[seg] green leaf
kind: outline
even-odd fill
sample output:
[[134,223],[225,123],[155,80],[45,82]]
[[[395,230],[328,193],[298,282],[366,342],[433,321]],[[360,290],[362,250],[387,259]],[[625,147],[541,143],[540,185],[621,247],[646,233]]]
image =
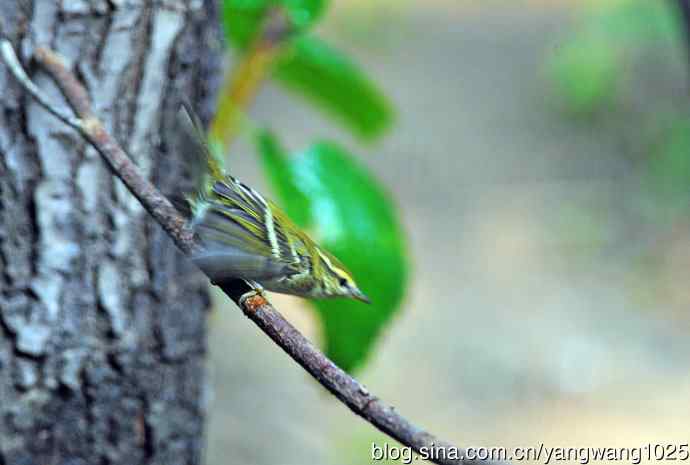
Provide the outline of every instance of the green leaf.
[[381,330],[399,307],[407,284],[408,268],[404,235],[391,200],[376,180],[343,149],[331,143],[321,143],[287,161],[290,168],[286,177],[283,161],[276,162],[274,152],[265,144],[260,144],[266,172],[288,213],[300,207],[301,199],[288,193],[297,188],[309,202],[310,224],[314,239],[344,262],[352,272],[359,287],[373,300],[370,305],[348,299],[320,300],[312,302],[323,321],[327,354],[342,368],[351,371],[364,362]]
[[257,143],[264,172],[280,199],[290,199],[282,204],[283,208],[288,215],[299,227],[306,228],[310,223],[310,205],[309,200],[297,187],[292,181],[291,167],[286,153],[277,140],[270,132],[265,130],[258,132]]
[[327,0],[223,0],[223,25],[226,36],[234,45],[244,48],[248,46],[257,33],[267,10],[273,7],[284,7],[289,14],[293,24],[299,32],[304,30],[313,24],[319,17],[325,8]]
[[273,75],[289,89],[305,97],[329,113],[357,135],[365,139],[373,139],[389,127],[393,119],[393,112],[390,104],[382,92],[347,55],[328,45],[316,37],[305,35],[305,31],[319,18],[326,6],[326,0],[223,0],[223,22],[226,35],[231,43],[241,49],[247,48],[256,36],[269,8],[281,6],[287,10],[298,33],[291,41],[284,55],[278,59]]
[[291,50],[276,67],[275,75],[287,88],[307,98],[325,110],[362,138],[371,139],[378,136],[389,127],[393,119],[392,107],[383,93],[365,74],[358,65],[353,62],[344,54],[314,36],[304,35],[295,39]]

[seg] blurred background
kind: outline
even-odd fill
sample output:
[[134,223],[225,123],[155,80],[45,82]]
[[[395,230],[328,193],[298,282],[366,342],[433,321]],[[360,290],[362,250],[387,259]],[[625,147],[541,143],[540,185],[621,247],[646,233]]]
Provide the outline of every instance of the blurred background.
[[[299,151],[322,139],[337,140],[389,195],[404,234],[406,273],[403,303],[396,306],[354,374],[374,392],[416,423],[461,446],[639,446],[645,443],[687,443],[690,414],[689,268],[690,264],[690,116],[689,65],[683,27],[674,1],[648,0],[589,1],[331,0],[314,33],[347,54],[383,89],[396,114],[384,137],[364,141],[273,81],[263,86],[249,111],[250,118],[276,130],[284,148]],[[384,443],[384,437],[330,396],[248,321],[231,303],[216,293],[209,321],[211,398],[209,405],[206,464],[369,464],[371,442]],[[274,198],[250,137],[240,136],[228,159],[231,172]],[[311,339],[326,344],[319,313],[299,299],[273,295],[274,304]]]

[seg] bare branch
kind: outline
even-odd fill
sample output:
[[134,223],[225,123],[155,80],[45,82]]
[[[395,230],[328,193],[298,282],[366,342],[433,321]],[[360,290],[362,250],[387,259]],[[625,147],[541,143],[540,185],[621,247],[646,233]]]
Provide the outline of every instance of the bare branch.
[[172,238],[180,249],[186,253],[191,252],[196,246],[192,233],[185,220],[166,197],[161,194],[140,172],[134,163],[105,129],[102,123],[93,115],[87,92],[72,72],[68,69],[59,55],[45,48],[38,48],[34,57],[50,74],[67,100],[80,118],[74,118],[64,110],[57,107],[49,101],[48,97],[32,82],[23,69],[9,41],[3,38],[0,42],[0,50],[4,61],[17,80],[35,99],[43,107],[56,117],[82,134],[101,155],[106,161],[115,175],[121,179],[132,193]]
[[6,65],[12,74],[27,92],[43,107],[48,111],[66,124],[80,132],[82,122],[77,118],[72,117],[66,110],[49,103],[49,98],[35,85],[27,75],[19,61],[10,42],[3,38],[0,44],[0,53]]
[[88,95],[86,90],[76,78],[74,74],[70,72],[62,57],[43,47],[38,47],[33,54],[36,60],[54,76],[54,80],[58,85],[76,114],[82,119],[89,119],[93,116]]
[[[264,297],[259,295],[246,299],[240,307],[246,316],[321,384],[354,412],[384,433],[419,452],[424,450],[434,463],[442,464],[499,463],[494,462],[459,459],[447,455],[451,449],[464,456],[464,450],[442,441],[408,421],[388,405],[373,395],[361,384],[333,363],[281,315]],[[22,68],[10,43],[5,39],[0,39],[0,47],[2,58],[18,81],[36,100],[43,107],[68,125],[76,129],[104,158],[115,175],[121,179],[132,193],[164,229],[183,252],[190,253],[198,246],[183,217],[161,193],[145,178],[141,175],[137,167],[94,115],[85,89],[56,53],[45,48],[38,48],[34,57],[54,79],[79,118],[74,118],[52,104],[30,79]],[[239,297],[250,289],[243,282],[237,281],[217,283],[229,297],[239,305]]]

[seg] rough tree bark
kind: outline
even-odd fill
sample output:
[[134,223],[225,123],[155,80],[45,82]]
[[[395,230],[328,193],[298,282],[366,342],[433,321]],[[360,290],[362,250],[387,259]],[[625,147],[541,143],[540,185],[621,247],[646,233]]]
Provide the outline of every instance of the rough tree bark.
[[[0,464],[195,464],[201,461],[203,419],[205,406],[204,360],[206,281],[179,252],[128,191],[108,171],[100,158],[81,138],[29,99],[0,65]],[[133,0],[0,0],[0,29],[26,57],[36,45],[47,44],[67,58],[90,93],[95,111],[134,159],[164,192],[175,192],[187,181],[184,159],[168,142],[177,94],[182,93],[207,117],[212,107],[220,53],[215,1]],[[26,62],[38,83],[58,102],[62,99],[54,85]]]

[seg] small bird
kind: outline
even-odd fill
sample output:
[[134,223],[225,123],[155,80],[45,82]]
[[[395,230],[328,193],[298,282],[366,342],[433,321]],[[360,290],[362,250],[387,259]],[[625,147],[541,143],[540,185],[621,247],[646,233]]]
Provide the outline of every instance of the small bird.
[[273,202],[227,173],[207,145],[205,134],[197,118],[187,104],[182,104],[178,115],[183,129],[184,149],[194,151],[201,165],[197,177],[197,191],[187,198],[192,214],[191,225],[202,246],[200,251],[191,256],[193,260],[215,282],[231,279],[243,279],[255,290],[251,294],[260,293],[262,289],[309,298],[347,297],[370,304],[368,297],[360,291],[349,271],[337,258],[317,244],[302,230]]

